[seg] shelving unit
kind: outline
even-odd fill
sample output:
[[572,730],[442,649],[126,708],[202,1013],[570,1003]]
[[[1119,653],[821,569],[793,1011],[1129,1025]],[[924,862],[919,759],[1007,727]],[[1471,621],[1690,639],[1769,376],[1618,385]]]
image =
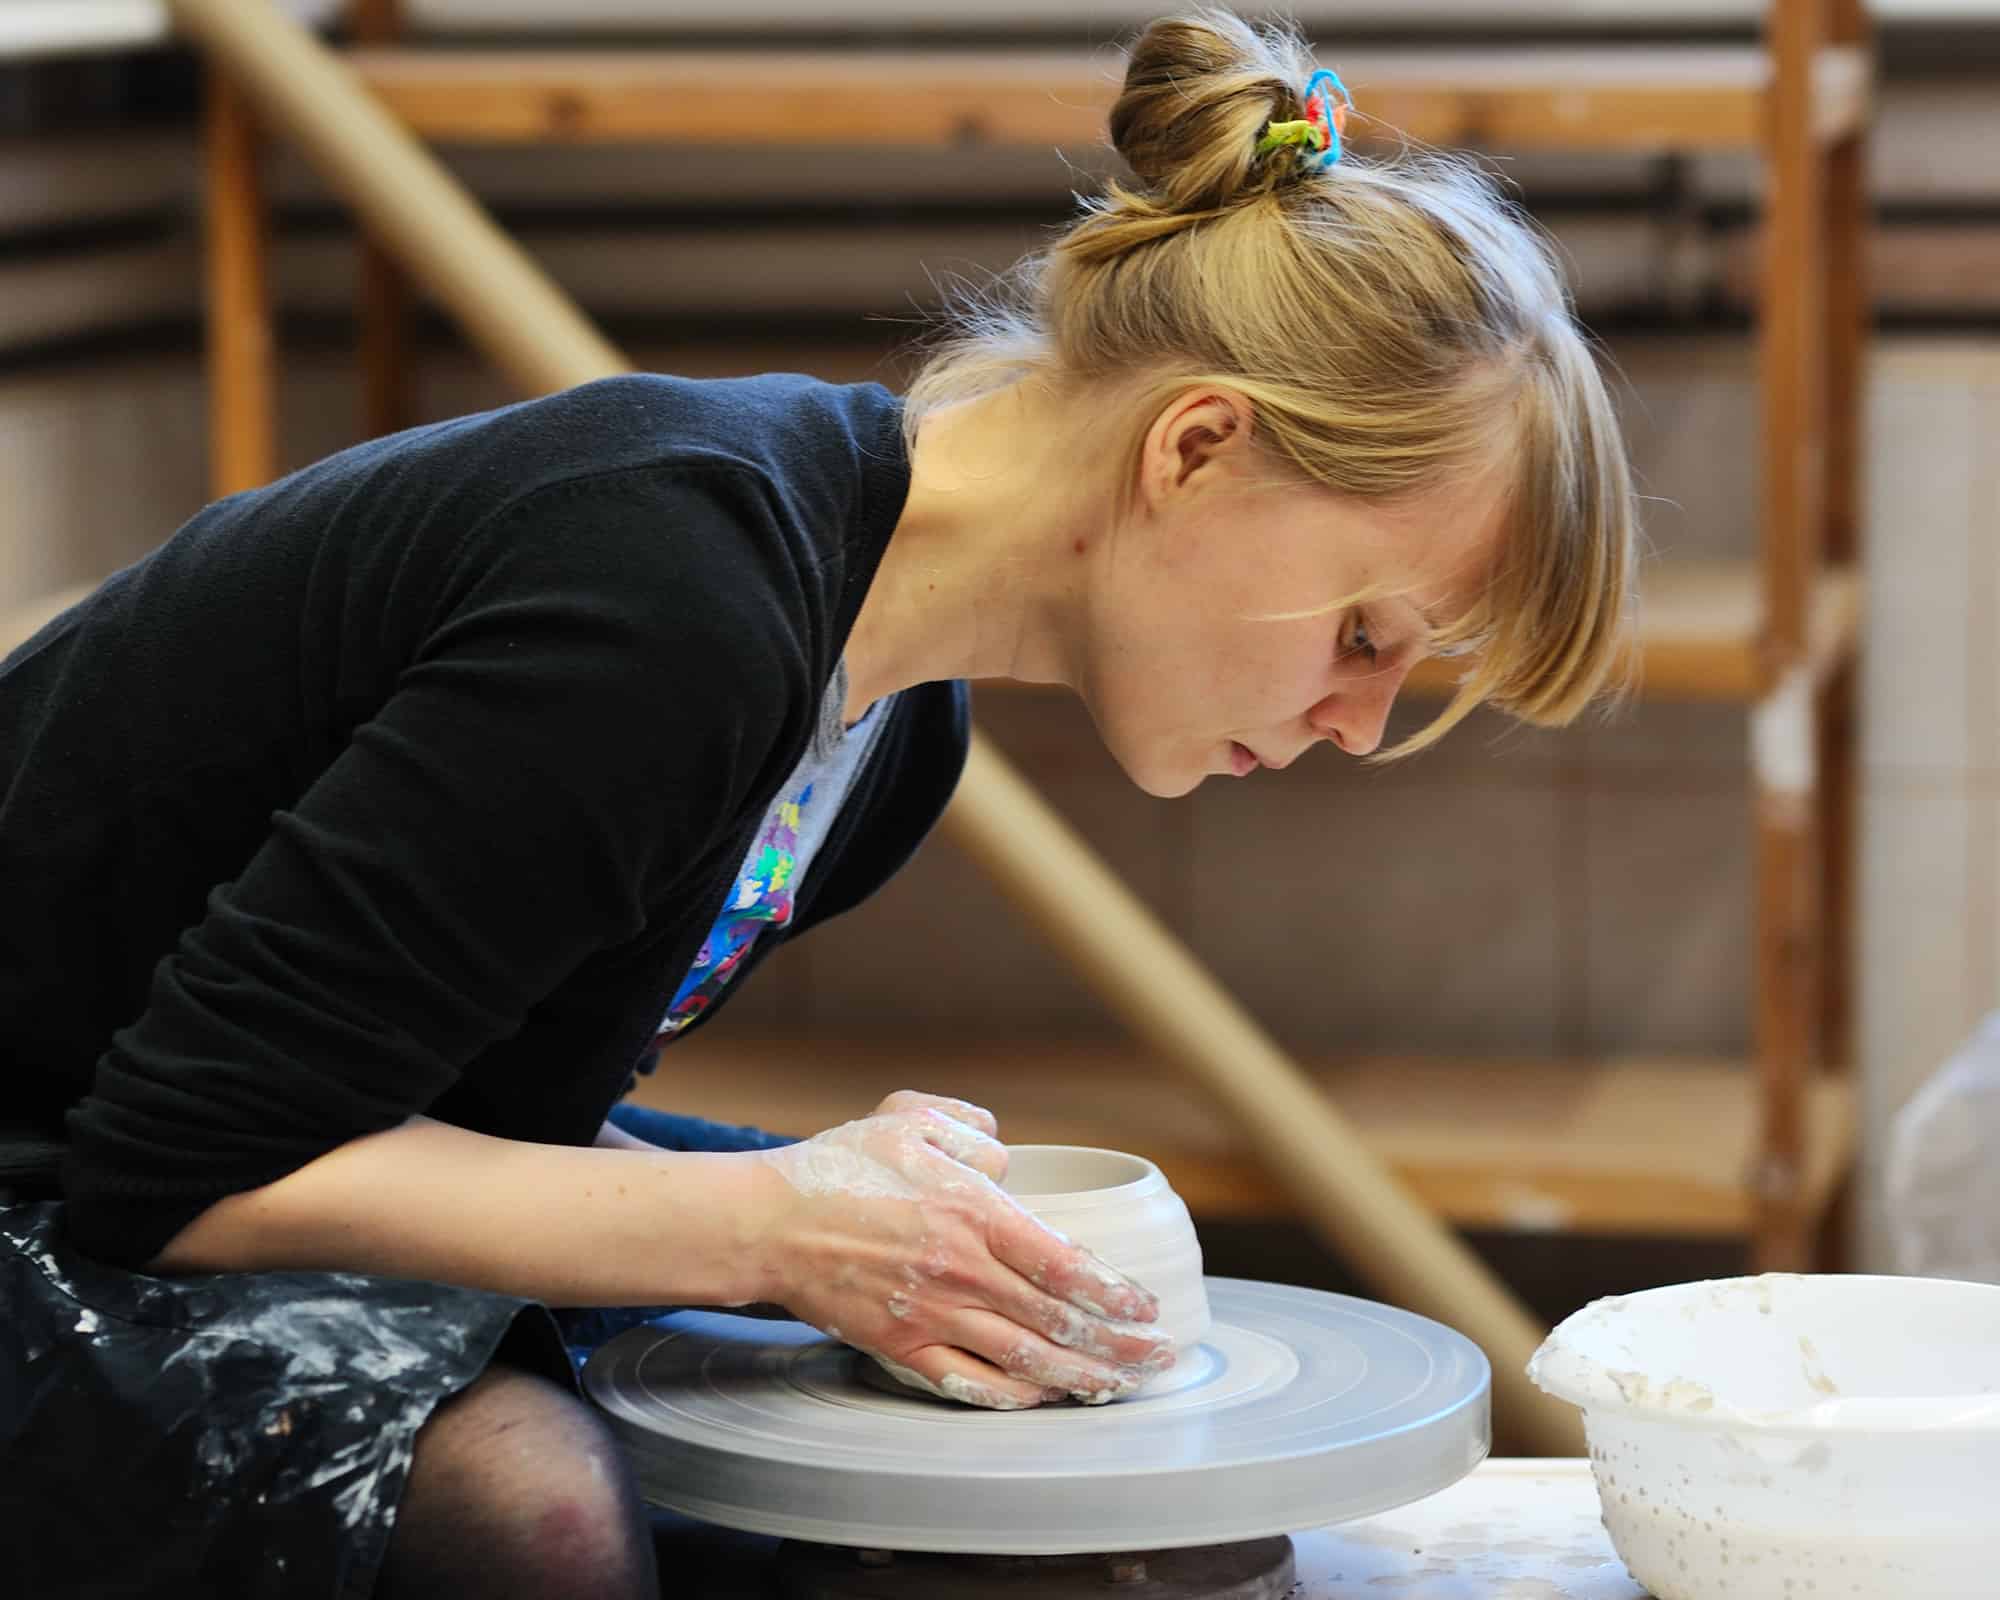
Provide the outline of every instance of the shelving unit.
[[[1660,568],[1647,578],[1640,665],[1646,694],[1745,706],[1757,809],[1755,1047],[1748,1063],[1355,1061],[1318,1064],[1313,1075],[1423,1198],[1459,1224],[1746,1238],[1760,1269],[1813,1265],[1853,1156],[1854,1104],[1846,1066],[1855,653],[1863,604],[1856,554],[1858,426],[1866,305],[1861,256],[1873,37],[1859,0],[1774,0],[1761,46],[1343,52],[1339,66],[1367,114],[1352,132],[1361,141],[1399,132],[1429,144],[1530,150],[1757,151],[1768,175],[1758,346],[1763,399],[1761,552],[1754,562]],[[396,46],[393,0],[357,5],[349,63],[418,136],[449,142],[786,143],[797,129],[744,108],[809,104],[813,139],[852,145],[1094,144],[1114,88],[1104,57],[1082,50],[889,49],[585,51]],[[1201,1101],[1131,1051],[1050,1052],[1025,1062],[1016,1050],[953,1047],[951,1081],[1004,1113],[1013,1138],[1143,1139],[1200,1212],[1239,1215],[1275,1210],[1279,1193]],[[222,89],[211,120],[213,392],[217,493],[259,482],[273,470],[263,216],[247,112]],[[801,1127],[866,1111],[863,1088],[903,1074],[880,1049],[814,1047],[811,1062],[695,1037],[676,1047],[678,1062],[712,1060],[727,1071],[674,1073],[676,1107]],[[401,278],[371,252],[361,294],[370,432],[406,421]]]
[[[1759,1215],[1741,1174],[1758,1156],[1756,1125],[1743,1111],[1741,1064],[1701,1060],[1623,1059],[1588,1068],[1536,1059],[1453,1060],[1386,1055],[1303,1062],[1310,1077],[1367,1136],[1370,1144],[1427,1205],[1465,1227],[1737,1239],[1753,1232]],[[1197,1215],[1217,1219],[1266,1219],[1290,1214],[1291,1200],[1200,1091],[1170,1077],[1135,1046],[1073,1044],[1028,1051],[1005,1039],[947,1043],[925,1053],[928,1072],[944,1061],[955,1084],[972,1083],[1013,1141],[1100,1144],[1112,1137],[1158,1161]],[[683,1113],[766,1126],[820,1129],[866,1114],[881,1099],[884,1071],[911,1064],[867,1041],[814,1042],[807,1065],[792,1042],[713,1039],[699,1033],[676,1045],[672,1071],[641,1082],[639,1100]],[[1843,1085],[1822,1080],[1808,1092],[1807,1120],[1820,1134],[1809,1142],[1800,1182],[1808,1208],[1824,1210],[1839,1185],[1852,1128]]]

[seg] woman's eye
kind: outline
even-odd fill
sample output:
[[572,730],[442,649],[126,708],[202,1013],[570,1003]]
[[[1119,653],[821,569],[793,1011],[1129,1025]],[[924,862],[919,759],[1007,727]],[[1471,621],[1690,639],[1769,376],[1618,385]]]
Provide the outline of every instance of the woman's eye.
[[1353,624],[1346,655],[1362,654],[1371,664],[1377,659],[1377,649],[1369,634],[1365,623],[1358,620]]

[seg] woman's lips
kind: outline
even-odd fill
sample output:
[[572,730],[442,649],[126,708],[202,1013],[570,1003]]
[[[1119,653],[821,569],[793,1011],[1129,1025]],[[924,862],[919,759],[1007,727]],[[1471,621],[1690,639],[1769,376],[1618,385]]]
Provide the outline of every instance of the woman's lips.
[[1239,742],[1230,741],[1230,755],[1233,775],[1239,777],[1245,776],[1262,764],[1256,754]]

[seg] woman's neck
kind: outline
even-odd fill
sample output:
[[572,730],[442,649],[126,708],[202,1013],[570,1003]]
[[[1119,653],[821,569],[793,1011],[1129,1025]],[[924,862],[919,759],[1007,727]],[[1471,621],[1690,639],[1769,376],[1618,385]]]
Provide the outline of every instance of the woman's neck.
[[1102,530],[1100,474],[1082,470],[1065,410],[1038,383],[1028,381],[931,413],[920,425],[907,500],[847,644],[850,725],[877,699],[920,682],[959,678],[1073,684],[1087,554]]

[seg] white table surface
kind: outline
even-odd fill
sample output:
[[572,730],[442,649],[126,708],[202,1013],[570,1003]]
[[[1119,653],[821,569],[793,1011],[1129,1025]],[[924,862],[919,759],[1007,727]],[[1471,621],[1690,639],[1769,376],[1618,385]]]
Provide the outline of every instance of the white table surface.
[[[1646,1594],[1616,1558],[1602,1525],[1587,1460],[1490,1460],[1452,1488],[1398,1511],[1332,1528],[1293,1533],[1299,1587],[1290,1600],[1645,1600]],[[772,1538],[717,1529],[666,1513],[656,1514],[663,1591],[708,1600],[768,1600]]]
[[1300,1588],[1294,1600],[1359,1600],[1362,1596],[1414,1600],[1644,1600],[1646,1594],[1616,1557],[1604,1529],[1587,1459],[1554,1460],[1491,1459],[1453,1487],[1421,1502],[1363,1521],[1293,1535]]

